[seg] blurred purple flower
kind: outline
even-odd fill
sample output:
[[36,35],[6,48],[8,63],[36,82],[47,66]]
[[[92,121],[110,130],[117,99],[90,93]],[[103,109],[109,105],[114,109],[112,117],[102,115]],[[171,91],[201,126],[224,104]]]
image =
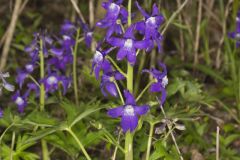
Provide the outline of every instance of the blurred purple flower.
[[163,23],[164,19],[164,18],[161,13],[160,13],[158,8],[156,4],[154,4],[152,8],[152,12],[151,15],[145,12],[142,8],[137,1],[135,3],[138,8],[142,14],[145,18],[145,20],[141,21],[136,23],[136,31],[137,29],[140,33],[144,34],[146,39],[150,39],[152,40],[151,43],[147,49],[147,51],[148,51],[152,50],[154,46],[153,41],[155,41],[158,46],[158,50],[160,53],[161,49],[161,45],[162,37],[161,33],[159,33],[159,29],[161,24]]
[[230,32],[228,35],[229,37],[235,39],[236,41],[236,46],[239,47],[240,47],[240,9],[237,14],[236,21],[236,30],[234,32]]
[[3,74],[0,70],[0,82],[1,80],[0,85],[0,96],[2,93],[2,88],[3,88],[9,91],[13,92],[15,89],[15,87],[6,81],[5,78],[11,77],[10,76],[10,74],[8,72],[4,73]]
[[93,36],[93,29],[90,29],[89,26],[80,19],[78,21],[80,26],[83,31],[84,35],[84,39],[87,46],[89,49],[91,47]]
[[112,117],[113,118],[122,117],[121,122],[121,126],[123,130],[123,132],[127,132],[129,129],[131,133],[132,132],[135,130],[138,124],[138,116],[143,115],[147,113],[149,109],[149,106],[147,105],[137,106],[135,100],[133,96],[129,91],[125,90],[124,93],[125,99],[125,105],[114,108],[108,110],[108,115]]
[[20,95],[20,91],[18,90],[12,97],[12,99],[18,107],[18,110],[21,114],[23,112],[25,107],[27,106],[27,102],[28,92],[27,92],[22,96]]
[[109,72],[105,74],[102,75],[102,79],[100,87],[102,92],[104,96],[108,96],[107,95],[106,91],[111,95],[115,97],[119,96],[118,95],[117,89],[115,84],[114,81],[119,80],[123,80],[125,78],[122,74],[117,71],[112,71],[114,72]]
[[52,73],[48,74],[42,81],[41,79],[41,83],[43,83],[45,88],[46,93],[50,92],[51,93],[57,90],[59,86],[59,83],[61,79],[60,80],[60,76],[55,73]]
[[107,40],[112,46],[115,46],[120,47],[120,48],[117,54],[117,60],[121,60],[126,57],[127,57],[128,62],[132,65],[134,65],[136,61],[136,49],[144,49],[148,48],[150,42],[149,40],[145,40],[139,41],[135,40],[134,33],[134,31],[135,25],[131,25],[126,31],[123,37],[124,38],[120,38],[112,37]]
[[164,104],[167,95],[165,87],[166,87],[168,83],[167,72],[166,65],[162,63],[159,63],[159,65],[163,70],[162,72],[154,68],[150,69],[151,70],[145,69],[141,72],[146,72],[151,74],[154,77],[155,81],[151,86],[150,88],[150,92],[161,92],[161,103]]

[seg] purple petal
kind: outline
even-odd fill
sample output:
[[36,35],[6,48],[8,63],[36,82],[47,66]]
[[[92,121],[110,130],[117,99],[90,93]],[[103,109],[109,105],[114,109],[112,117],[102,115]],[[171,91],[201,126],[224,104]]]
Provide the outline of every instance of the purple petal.
[[129,129],[131,133],[132,132],[136,129],[136,128],[138,124],[138,118],[135,114],[134,116],[122,116],[121,122],[121,126],[123,130],[124,133],[128,131]]
[[136,51],[134,48],[132,51],[128,52],[127,56],[128,62],[132,65],[134,65],[136,61]]
[[140,34],[144,34],[145,32],[145,22],[143,21],[139,21],[141,22],[138,22],[135,24],[136,28],[136,30],[140,32]]
[[145,10],[142,9],[142,8],[137,1],[135,3],[137,7],[141,13],[146,19],[150,17],[149,14],[147,14]]
[[124,48],[120,48],[117,54],[117,60],[121,60],[125,58],[124,57],[128,54],[127,53]]
[[153,92],[160,92],[161,90],[161,86],[162,88],[161,82],[155,82],[157,83],[153,83],[150,88],[150,91]]
[[113,108],[108,110],[107,114],[113,118],[116,118],[122,116],[123,114],[124,109],[123,106],[118,106],[120,107]]
[[160,13],[157,5],[155,4],[157,3],[154,3],[152,9],[152,16],[158,16]]
[[150,107],[147,105],[143,105],[141,106],[136,106],[134,109],[135,113],[139,115],[143,115],[147,113]]
[[136,104],[135,100],[133,96],[128,90],[124,90],[124,96],[126,100],[125,99],[125,103],[131,105],[135,105]]
[[113,46],[117,46],[120,47],[124,46],[125,40],[126,39],[114,38],[116,37],[112,37],[108,39],[107,42]]
[[120,72],[116,72],[114,75],[115,80],[122,80],[126,78],[120,73]]
[[147,39],[140,41],[135,41],[134,44],[135,48],[141,49],[145,49],[149,47],[150,44],[151,46],[151,41]]
[[112,96],[117,97],[118,96],[117,89],[114,83],[113,82],[109,82],[105,84],[106,89]]
[[54,48],[54,47],[50,49],[51,53],[52,53],[57,56],[61,56],[63,54],[63,50],[62,49]]

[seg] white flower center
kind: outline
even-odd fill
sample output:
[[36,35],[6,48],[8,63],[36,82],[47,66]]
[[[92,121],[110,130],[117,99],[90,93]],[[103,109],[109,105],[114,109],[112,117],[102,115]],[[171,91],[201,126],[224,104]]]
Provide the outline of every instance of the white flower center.
[[33,65],[31,64],[27,64],[25,67],[28,71],[32,71],[33,69]]
[[16,101],[15,99],[15,103],[19,105],[23,105],[24,104],[24,100],[20,97],[17,97]]
[[89,32],[88,31],[87,36],[92,36],[93,34],[93,32]]
[[124,109],[124,115],[129,116],[134,116],[135,115],[133,106],[131,105],[126,105]]
[[63,35],[63,39],[66,40],[70,40],[71,38],[69,36],[65,35]]
[[50,86],[51,85],[58,83],[58,81],[56,77],[55,76],[51,76],[47,78],[47,82]]
[[98,63],[102,61],[103,59],[103,54],[102,56],[101,52],[97,51],[96,52],[94,56],[94,61],[96,61]]
[[156,24],[156,17],[151,17],[147,19],[146,22],[147,24],[154,25]]
[[109,10],[112,11],[119,10],[121,8],[119,6],[114,3],[111,3],[109,7]]
[[124,44],[124,48],[131,49],[133,46],[133,40],[131,39],[127,39]]
[[239,22],[240,20],[240,18],[238,17],[236,17],[236,21]]
[[162,84],[164,88],[166,87],[168,83],[168,79],[166,75],[162,80]]

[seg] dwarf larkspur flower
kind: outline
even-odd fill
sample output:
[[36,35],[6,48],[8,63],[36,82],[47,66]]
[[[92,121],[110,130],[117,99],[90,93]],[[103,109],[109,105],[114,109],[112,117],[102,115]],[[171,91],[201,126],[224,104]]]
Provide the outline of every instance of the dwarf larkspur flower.
[[21,114],[23,112],[25,107],[27,106],[27,102],[28,92],[27,92],[22,96],[20,95],[20,91],[17,91],[12,97],[12,99],[18,107],[18,110]]
[[[161,46],[162,36],[160,32],[158,31],[160,27],[164,20],[164,18],[161,13],[160,13],[158,8],[156,4],[154,4],[152,8],[152,12],[151,15],[145,12],[136,0],[136,5],[142,14],[145,18],[145,20],[136,23],[136,29],[141,32],[140,33],[144,34],[146,39],[148,39],[152,40],[151,43],[153,43],[154,40],[158,46],[159,53],[161,50]],[[150,44],[148,48],[147,47],[147,51],[151,51],[154,46],[153,44]]]
[[116,89],[116,84],[113,82],[117,80],[122,80],[126,78],[123,75],[117,71],[113,71],[102,75],[102,79],[100,87],[102,92],[104,96],[107,96],[107,93],[104,91],[106,91],[111,95],[115,97],[119,96],[118,95],[117,88]]
[[127,21],[128,13],[126,9],[122,6],[121,5],[123,0],[119,0],[115,2],[113,0],[109,0],[109,2],[104,2],[102,3],[102,7],[107,10],[107,12],[104,18],[98,22],[97,22],[96,26],[100,27],[101,28],[108,28],[108,30],[106,34],[106,38],[109,38],[113,33],[117,33],[119,35],[123,33],[123,30],[121,25],[126,23]]
[[125,104],[122,106],[121,106],[108,110],[108,115],[112,117],[113,118],[122,117],[121,122],[121,126],[124,132],[127,132],[129,129],[131,133],[132,132],[134,131],[138,124],[138,116],[143,115],[147,113],[149,109],[149,106],[147,105],[143,105],[139,106],[137,105],[133,96],[129,91],[125,90],[124,93],[125,99],[126,97]]
[[125,57],[127,57],[128,62],[132,65],[134,65],[136,61],[136,49],[144,49],[148,48],[148,46],[150,42],[149,40],[145,40],[137,41],[134,36],[134,31],[135,25],[131,25],[126,31],[123,37],[123,38],[112,37],[107,40],[112,46],[115,46],[120,47],[120,48],[117,54],[117,60],[121,60]]
[[153,68],[149,70],[145,69],[144,71],[143,69],[143,72],[147,72],[151,74],[155,80],[155,82],[151,85],[150,90],[152,92],[161,92],[162,96],[161,94],[161,104],[164,104],[167,95],[165,87],[166,87],[168,83],[167,72],[166,65],[162,63],[159,63],[159,65],[163,70],[162,72],[154,68]]

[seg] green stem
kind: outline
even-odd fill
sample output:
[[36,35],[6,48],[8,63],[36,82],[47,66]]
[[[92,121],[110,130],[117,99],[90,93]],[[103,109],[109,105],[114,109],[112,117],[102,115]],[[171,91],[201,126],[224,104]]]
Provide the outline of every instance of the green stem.
[[78,91],[77,76],[77,55],[78,45],[79,43],[77,41],[79,39],[80,33],[80,29],[77,30],[76,41],[76,42],[73,53],[73,83],[74,87],[75,101],[76,105],[79,105],[79,98]]
[[148,140],[147,151],[146,156],[146,160],[149,160],[150,156],[151,145],[152,141],[152,137],[154,128],[154,124],[152,123],[150,123],[150,128]]
[[49,156],[48,150],[47,143],[43,138],[41,141],[42,150],[42,154],[43,160],[49,160],[50,159]]
[[125,74],[122,70],[110,56],[106,56],[106,57],[114,66],[123,76],[124,74],[124,77],[127,77],[126,72]]
[[13,156],[14,151],[15,137],[15,131],[13,131],[12,140],[11,147],[10,156],[10,160],[13,160],[14,157]]
[[[40,79],[43,79],[44,77],[44,60],[43,47],[43,43],[41,39],[40,42],[40,49],[39,53],[40,59]],[[40,111],[44,111],[45,99],[45,90],[43,82],[40,86]]]
[[114,83],[118,91],[118,93],[123,104],[124,104],[124,100],[121,92],[117,82],[115,80]]
[[[133,134],[129,131],[128,131],[125,136],[125,160],[133,160]],[[133,92],[133,65],[132,67],[130,63],[128,63],[127,74],[127,88],[132,94]],[[131,24],[131,10],[132,0],[129,0],[128,3],[128,26],[132,25]]]
[[142,96],[145,92],[150,86],[154,81],[155,80],[153,80],[149,82],[138,96],[136,99],[137,102]]
[[125,136],[125,160],[133,160],[133,146],[131,145],[133,145],[132,141],[133,143],[133,134],[129,131],[128,131]]
[[66,131],[69,132],[76,141],[83,153],[87,159],[87,160],[91,160],[90,156],[89,155],[85,149],[83,145],[80,141],[76,135],[71,129],[72,128],[67,128]]
[[[43,46],[43,42],[41,38],[40,41],[40,49],[39,53],[40,61],[40,79],[43,79],[44,77],[44,59]],[[45,103],[45,88],[43,82],[40,86],[40,111],[44,111]],[[42,148],[43,160],[47,160],[51,159],[49,157],[48,149],[46,141],[42,139],[41,142]]]

